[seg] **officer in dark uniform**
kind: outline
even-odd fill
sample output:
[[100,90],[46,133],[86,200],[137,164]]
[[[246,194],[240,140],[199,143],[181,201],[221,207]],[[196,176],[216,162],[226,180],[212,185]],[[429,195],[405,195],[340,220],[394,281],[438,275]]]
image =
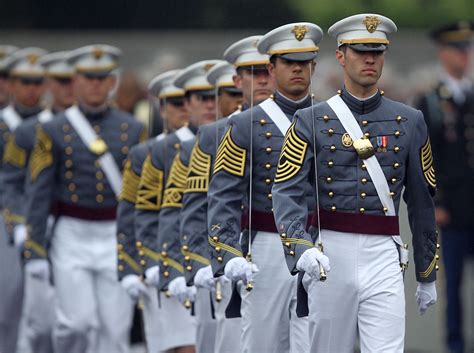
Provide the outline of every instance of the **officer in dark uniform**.
[[[5,183],[4,204],[5,212],[18,221],[25,218],[24,207],[26,200],[25,185],[28,161],[34,146],[35,133],[38,126],[51,120],[54,114],[63,111],[73,103],[72,84],[73,68],[66,61],[68,52],[58,52],[45,55],[39,59],[39,63],[44,67],[48,90],[52,98],[52,106],[42,111],[37,115],[24,121],[11,135],[5,149],[3,170]],[[23,319],[25,323],[25,335],[32,351],[39,353],[43,352],[48,353],[52,351],[52,334],[55,318],[55,300],[54,291],[48,278],[40,278],[31,276],[27,265],[24,279],[25,295],[23,311]],[[13,222],[14,226],[11,237],[16,247],[21,248],[26,238],[26,228],[24,222]],[[50,218],[49,223],[54,221]]]
[[[26,209],[28,234],[24,254],[33,275],[43,275],[49,272],[48,257],[51,264],[58,304],[57,317],[58,326],[54,338],[55,349],[59,352],[109,351],[128,352],[128,333],[131,325],[132,303],[123,289],[117,281],[116,226],[115,219],[118,194],[121,189],[121,172],[130,148],[146,138],[146,130],[130,115],[110,107],[109,95],[115,85],[114,71],[117,67],[121,51],[114,47],[106,45],[91,45],[71,51],[67,61],[75,68],[74,84],[77,103],[37,129],[35,146],[30,158],[28,169],[28,199]],[[51,239],[46,238],[47,219],[50,209],[57,218]]]
[[[46,53],[42,48],[25,48],[1,59],[1,69],[3,73],[8,72],[8,82],[11,99],[10,103],[0,112],[0,153],[3,158],[5,154],[6,147],[11,135],[21,123],[40,113],[43,109],[40,104],[40,100],[44,92],[45,70],[39,62],[40,57]],[[15,350],[18,332],[18,326],[22,310],[23,284],[22,272],[18,250],[8,244],[8,239],[12,240],[15,225],[24,223],[24,219],[19,211],[15,216],[7,209],[2,209],[0,220],[0,287],[3,288],[0,303],[0,349],[10,352]],[[15,151],[10,150],[6,155],[7,160],[14,155],[20,159],[15,159],[15,163],[24,163],[23,153],[16,155]],[[4,174],[1,173],[0,192],[3,198],[5,191]],[[7,53],[12,52],[14,48],[7,47]]]
[[[422,113],[407,106],[384,97],[377,87],[383,66],[385,51],[388,44],[387,34],[397,30],[396,26],[389,18],[374,14],[359,14],[344,19],[331,26],[328,33],[338,41],[336,57],[344,72],[344,88],[329,100],[297,112],[286,136],[280,157],[273,188],[273,203],[275,218],[289,269],[294,274],[299,271],[307,273],[303,284],[308,288],[311,351],[347,353],[353,352],[358,334],[362,352],[404,352],[405,298],[402,270],[407,264],[406,250],[399,235],[398,208],[403,187],[412,232],[416,275],[418,286],[416,296],[421,315],[436,302],[436,235],[432,195],[436,186],[430,142]],[[314,188],[313,197],[317,202],[310,232],[306,227],[309,218],[304,193],[304,183],[309,180]]]
[[[135,235],[135,226],[134,211],[143,164],[153,145],[165,137],[167,133],[162,133],[147,140],[131,148],[124,168],[122,189],[117,210],[118,273],[121,284],[134,301],[142,299],[145,337],[147,348],[150,352],[161,352],[160,345],[166,338],[163,331],[160,327],[160,319],[167,314],[162,309],[165,303],[158,304],[158,297],[156,288],[152,286],[146,286],[143,282],[142,264],[140,259],[141,243],[137,243]],[[161,74],[152,79],[148,87],[151,103],[156,99],[160,101],[161,116],[166,118],[168,131],[172,132],[181,126],[186,121],[182,118],[187,116],[184,111],[184,91],[173,85],[174,79],[180,70],[172,70]],[[153,110],[149,116],[153,117]]]
[[447,344],[450,352],[457,353],[464,352],[462,307],[460,293],[464,262],[467,256],[474,254],[474,224],[472,200],[474,193],[474,88],[472,80],[468,78],[469,60],[471,56],[474,23],[467,21],[458,21],[433,30],[430,35],[438,47],[438,55],[442,68],[436,88],[419,98],[415,105],[423,112],[427,124],[433,149],[435,167],[437,172],[438,190],[435,200],[436,208],[436,221],[441,230],[441,237],[446,275],[447,315]]
[[[273,97],[246,111],[228,118],[226,131],[220,142],[214,165],[214,175],[210,182],[208,194],[208,225],[209,241],[212,247],[211,264],[215,275],[224,274],[233,281],[243,280],[249,289],[256,270],[254,288],[252,292],[242,291],[242,334],[241,351],[275,352],[308,351],[307,320],[298,318],[294,312],[296,304],[296,281],[289,274],[284,264],[278,233],[273,221],[271,188],[280,150],[283,143],[284,135],[296,110],[311,106],[312,100],[309,89],[318,49],[317,45],[323,36],[322,31],[317,25],[310,23],[293,23],[276,28],[262,37],[256,45],[260,53],[270,55],[269,73],[276,80],[276,91]],[[247,250],[252,256],[253,265],[246,259],[240,240],[241,232],[248,229],[256,235]],[[249,199],[248,212],[242,212],[242,204]],[[241,240],[249,243],[249,233],[244,233]]]

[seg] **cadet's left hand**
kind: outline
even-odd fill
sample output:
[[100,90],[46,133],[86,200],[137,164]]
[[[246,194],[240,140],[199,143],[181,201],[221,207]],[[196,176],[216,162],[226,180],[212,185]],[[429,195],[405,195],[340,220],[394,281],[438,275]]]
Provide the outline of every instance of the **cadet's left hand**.
[[318,248],[314,247],[304,251],[297,263],[296,267],[299,271],[303,271],[309,276],[314,279],[319,279],[320,273],[320,266],[322,266],[325,271],[329,273],[330,269],[329,258],[321,252]]
[[425,283],[418,282],[416,293],[416,298],[419,310],[419,314],[422,315],[426,312],[428,308],[436,303],[437,299],[437,294],[436,289],[435,282]]
[[27,229],[25,225],[23,224],[17,224],[14,229],[13,236],[14,244],[16,248],[22,248],[22,247],[26,240],[27,236]]
[[131,299],[135,301],[136,300],[141,296],[148,296],[148,294],[147,289],[145,285],[141,280],[139,276],[134,274],[129,274],[131,275],[126,275],[121,281],[122,286],[131,298]]
[[205,267],[198,270],[195,276],[194,280],[194,284],[199,288],[204,288],[214,292],[215,288],[215,285],[217,278],[214,278],[211,266],[209,265]]
[[196,288],[193,286],[187,287],[185,279],[183,275],[174,279],[169,283],[168,290],[172,296],[173,296],[180,302],[181,302],[183,305],[188,298],[191,302],[195,300]]

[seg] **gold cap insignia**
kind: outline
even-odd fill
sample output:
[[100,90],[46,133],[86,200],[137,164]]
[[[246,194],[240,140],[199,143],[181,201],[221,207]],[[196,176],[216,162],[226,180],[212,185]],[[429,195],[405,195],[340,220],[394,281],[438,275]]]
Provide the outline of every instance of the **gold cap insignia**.
[[38,60],[39,59],[39,55],[35,54],[30,54],[26,56],[27,60],[28,60],[29,64],[34,65]]
[[344,147],[348,148],[352,146],[353,145],[353,141],[349,134],[348,133],[344,133],[342,136],[341,141]]
[[215,66],[215,64],[209,63],[210,64],[206,64],[204,67],[204,71],[207,72],[214,66]]
[[302,41],[303,40],[305,36],[309,31],[306,26],[302,25],[302,26],[295,25],[291,32],[292,33],[293,33],[295,37],[298,41]]
[[364,20],[363,19],[363,24],[365,24],[366,28],[369,31],[367,32],[373,33],[377,28],[380,23],[381,25],[381,22],[377,16],[366,16]]
[[92,50],[92,54],[96,60],[98,60],[104,55],[104,51],[100,48],[93,48]]
[[95,154],[97,155],[101,155],[105,153],[107,150],[107,146],[103,139],[98,138],[89,145],[89,150]]

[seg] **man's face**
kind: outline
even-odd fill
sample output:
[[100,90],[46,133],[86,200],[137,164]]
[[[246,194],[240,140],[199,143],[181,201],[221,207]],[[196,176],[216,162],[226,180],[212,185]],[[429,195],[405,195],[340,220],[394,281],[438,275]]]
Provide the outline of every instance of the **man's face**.
[[184,96],[179,98],[171,98],[168,100],[163,100],[161,106],[161,115],[166,121],[165,125],[171,130],[177,130],[189,121],[189,113],[185,107],[184,100]]
[[54,100],[53,105],[56,108],[61,109],[65,109],[71,106],[74,102],[74,95],[72,79],[70,78],[50,78],[48,81],[48,90],[52,95]]
[[336,50],[336,57],[340,64],[344,69],[345,75],[345,79],[356,85],[367,88],[376,85],[382,73],[384,61],[385,53],[384,51],[366,51],[368,52],[357,51],[348,47],[343,50]]
[[233,76],[236,87],[242,90],[243,96],[243,102],[248,105],[252,102],[251,97],[253,87],[253,104],[255,105],[267,99],[275,90],[275,81],[269,74],[267,70],[254,70],[252,75],[252,69],[240,69],[238,75]]
[[74,92],[77,98],[80,102],[92,107],[98,107],[102,105],[107,101],[109,93],[113,88],[116,81],[115,77],[110,75],[105,77],[92,77],[81,74],[76,74],[73,80],[74,88]]
[[43,79],[39,80],[32,80],[24,78],[11,78],[9,85],[9,89],[14,101],[25,107],[32,108],[37,106],[40,104],[40,100],[44,93],[45,89],[44,81]]
[[190,117],[192,123],[197,126],[213,122],[216,120],[216,107],[215,96],[211,95],[201,95],[198,93],[191,93],[185,100],[185,105]]
[[241,105],[243,100],[241,93],[237,93],[229,92],[222,89],[219,93],[218,101],[220,116],[224,117],[228,116],[238,109],[239,105]]
[[6,73],[0,73],[0,106],[7,104],[9,99],[8,79],[8,77]]
[[307,61],[292,61],[279,57],[277,57],[275,62],[268,64],[268,70],[271,76],[275,79],[277,88],[279,91],[289,98],[294,99],[299,99],[307,94],[310,83],[311,76],[314,72],[315,63],[311,60]]
[[438,51],[438,55],[442,64],[445,68],[447,72],[456,78],[461,79],[466,75],[469,65],[470,58],[471,54],[471,47],[463,47],[465,48],[450,46],[441,46]]

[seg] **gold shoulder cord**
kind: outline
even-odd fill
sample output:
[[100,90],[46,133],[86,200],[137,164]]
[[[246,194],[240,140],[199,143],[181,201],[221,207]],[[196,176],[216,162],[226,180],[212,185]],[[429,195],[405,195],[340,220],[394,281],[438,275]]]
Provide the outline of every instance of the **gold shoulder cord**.
[[124,167],[123,178],[122,188],[121,192],[119,196],[119,200],[125,200],[135,204],[137,197],[137,193],[139,186],[140,181],[140,177],[134,172],[131,166],[131,160],[128,158]]
[[233,141],[231,133],[232,131],[232,126],[230,126],[224,136],[219,146],[217,151],[215,164],[214,169],[214,174],[222,170],[224,170],[233,175],[240,177],[244,175],[247,152],[245,149],[240,147]]
[[192,151],[190,159],[189,169],[187,175],[186,188],[184,192],[186,193],[191,192],[202,192],[206,193],[208,191],[209,181],[209,177],[211,165],[211,156],[203,152],[199,145],[199,138],[195,144]]
[[53,164],[52,145],[52,140],[50,136],[45,133],[42,127],[38,127],[36,135],[36,141],[35,146],[31,155],[31,160],[29,164],[29,168],[32,182],[35,182],[39,174],[46,168]]
[[420,150],[420,158],[422,170],[426,181],[431,187],[436,188],[436,179],[435,172],[433,164],[433,159],[431,146],[430,141],[428,137],[425,143]]
[[26,164],[26,151],[22,148],[18,146],[16,142],[16,138],[14,134],[10,134],[8,141],[6,145],[3,160],[4,163],[8,163],[19,168],[24,168]]
[[139,185],[136,198],[136,209],[152,210],[156,211],[160,210],[163,191],[163,171],[154,167],[151,160],[151,154],[149,153],[143,165],[142,174]]
[[178,151],[175,156],[172,163],[170,173],[169,173],[165,188],[162,208],[171,207],[182,208],[182,197],[186,184],[187,167],[183,164],[180,157],[181,155],[181,151]]

